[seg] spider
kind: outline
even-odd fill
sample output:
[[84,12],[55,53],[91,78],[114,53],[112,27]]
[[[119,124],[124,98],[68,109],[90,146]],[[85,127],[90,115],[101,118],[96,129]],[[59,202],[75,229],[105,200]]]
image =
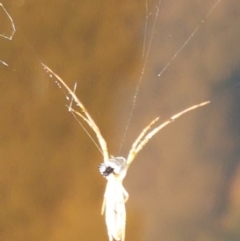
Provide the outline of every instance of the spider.
[[[125,239],[126,213],[125,204],[129,196],[122,184],[130,165],[137,155],[152,137],[158,133],[162,129],[184,114],[198,108],[206,105],[210,103],[210,101],[206,101],[192,106],[172,116],[168,120],[152,129],[152,126],[160,119],[157,117],[144,128],[133,144],[126,159],[123,157],[113,157],[109,155],[106,142],[101,133],[99,128],[85,107],[75,94],[76,88],[76,83],[73,90],[54,72],[49,67],[42,63],[45,70],[49,73],[51,77],[54,76],[68,92],[71,97],[71,101],[68,110],[72,113],[75,118],[79,117],[86,122],[96,135],[100,147],[99,148],[103,156],[104,162],[99,165],[99,171],[107,180],[107,181],[101,213],[105,214],[105,218],[109,240],[110,241],[116,240],[119,241],[124,241]],[[80,112],[79,112],[72,108],[73,101],[80,108]]]

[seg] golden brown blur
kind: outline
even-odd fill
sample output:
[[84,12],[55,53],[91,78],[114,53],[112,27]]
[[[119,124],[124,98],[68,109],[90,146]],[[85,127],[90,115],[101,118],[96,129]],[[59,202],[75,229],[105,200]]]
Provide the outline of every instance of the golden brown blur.
[[[71,86],[78,82],[77,94],[95,120],[107,142],[110,154],[126,156],[133,142],[142,129],[158,115],[162,121],[181,110],[205,100],[212,100],[211,104],[185,115],[164,129],[147,144],[130,167],[124,185],[130,196],[127,206],[127,224],[126,241],[156,241],[160,240],[173,241],[231,241],[240,240],[240,73],[240,11],[240,0],[221,0],[210,15],[207,14],[218,0],[203,0],[199,1],[181,0],[162,1],[146,68],[134,111],[121,152],[119,150],[132,106],[136,88],[146,55],[142,58],[144,35],[148,46],[154,21],[157,1],[140,0],[88,0],[84,1],[68,0],[1,0],[12,17],[17,29],[12,41],[0,37],[0,60],[8,63],[8,67],[0,63],[0,125],[0,241],[57,241],[108,240],[104,219],[100,213],[105,184],[105,179],[98,173],[98,165],[102,160],[102,156],[86,134],[67,110],[65,94],[46,73],[41,66],[39,59],[51,68]],[[0,33],[10,33],[10,25],[0,8]],[[146,3],[150,14],[147,31],[145,35]],[[182,50],[177,52],[194,31],[198,30]],[[160,77],[158,75],[167,63],[171,63]]]

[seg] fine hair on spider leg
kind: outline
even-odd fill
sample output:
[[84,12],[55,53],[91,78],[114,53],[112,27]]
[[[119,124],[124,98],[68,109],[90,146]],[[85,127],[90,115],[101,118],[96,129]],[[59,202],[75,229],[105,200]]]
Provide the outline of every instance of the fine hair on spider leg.
[[[183,115],[198,108],[202,107],[210,103],[210,101],[205,101],[187,108],[174,115],[164,122],[152,129],[152,127],[159,119],[158,117],[149,123],[141,132],[132,145],[127,158],[121,157],[110,157],[107,147],[107,144],[101,133],[99,128],[85,107],[76,95],[75,93],[77,85],[75,83],[73,91],[54,71],[52,71],[49,67],[42,63],[43,67],[50,75],[55,77],[66,90],[67,90],[71,97],[70,104],[68,105],[68,109],[79,122],[78,117],[87,123],[96,135],[99,145],[97,145],[103,156],[104,162],[99,165],[99,171],[107,180],[101,212],[105,214],[105,219],[109,240],[110,241],[117,240],[124,241],[125,239],[126,213],[125,204],[129,196],[122,183],[126,175],[128,168],[137,155],[152,137],[158,133],[162,129]],[[81,112],[77,111],[73,108],[73,101],[79,107]]]

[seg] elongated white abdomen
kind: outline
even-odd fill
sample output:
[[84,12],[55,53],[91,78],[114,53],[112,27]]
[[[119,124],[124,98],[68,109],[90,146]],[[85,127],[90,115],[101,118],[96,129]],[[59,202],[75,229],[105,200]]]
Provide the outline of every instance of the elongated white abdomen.
[[114,239],[120,241],[124,241],[125,236],[126,214],[125,203],[128,195],[126,191],[122,185],[122,182],[113,177],[112,178],[108,180],[104,197],[105,199],[105,216],[108,233],[109,239],[109,241],[111,241]]

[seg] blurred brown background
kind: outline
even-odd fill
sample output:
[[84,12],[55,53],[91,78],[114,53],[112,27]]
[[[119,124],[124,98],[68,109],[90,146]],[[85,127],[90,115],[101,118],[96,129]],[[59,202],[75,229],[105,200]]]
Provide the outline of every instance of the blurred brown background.
[[[105,183],[97,168],[103,157],[77,123],[67,111],[64,94],[42,69],[38,57],[58,74],[71,86],[78,82],[77,93],[99,126],[107,142],[111,154],[126,156],[134,140],[143,128],[156,116],[160,116],[162,121],[173,114],[187,107],[208,99],[212,100],[211,105],[188,114],[169,126],[152,139],[140,153],[130,169],[124,184],[130,195],[127,205],[127,227],[126,240],[211,241],[228,241],[240,240],[240,170],[239,166],[240,148],[240,68],[240,4],[238,0],[221,1],[210,15],[206,17],[216,0],[193,1],[187,0],[162,1],[148,61],[132,119],[120,154],[119,149],[132,105],[134,95],[144,61],[142,56],[146,11],[146,1],[108,0],[104,1],[82,0],[40,0],[7,0],[2,2],[14,20],[17,30],[12,41],[0,38],[0,59],[8,63],[9,68],[0,63],[0,125],[0,241],[7,241],[48,241],[107,240],[106,227],[100,212]],[[150,15],[146,35],[149,44],[157,1],[147,1]],[[7,33],[11,28],[1,9],[0,31]],[[197,33],[172,62],[171,59],[199,25]],[[158,74],[170,60],[170,65],[160,78]]]

